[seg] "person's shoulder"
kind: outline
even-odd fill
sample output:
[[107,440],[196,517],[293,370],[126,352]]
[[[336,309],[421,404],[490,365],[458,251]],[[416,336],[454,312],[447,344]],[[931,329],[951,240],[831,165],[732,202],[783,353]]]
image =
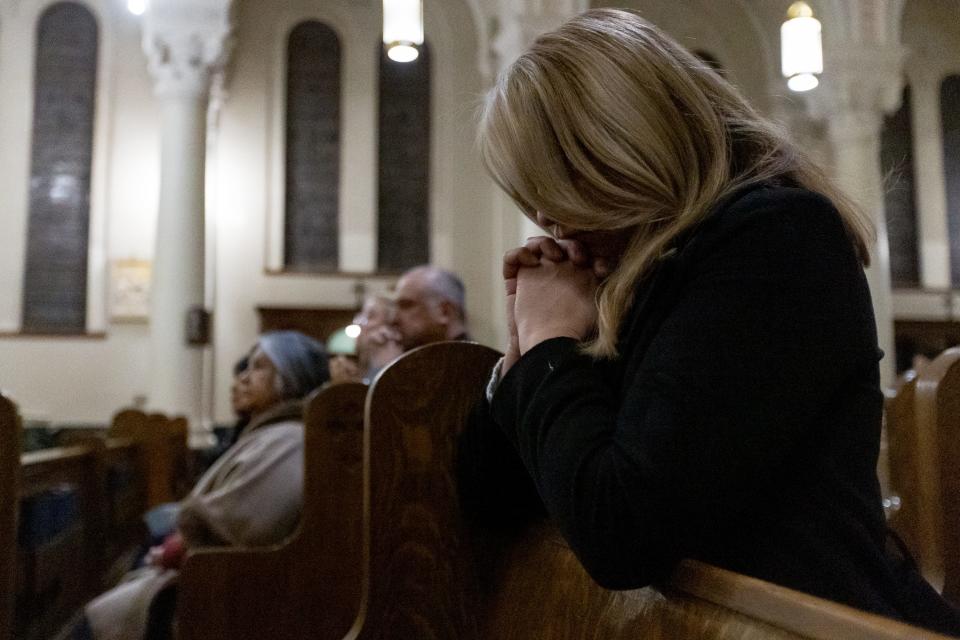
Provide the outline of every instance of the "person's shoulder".
[[270,446],[282,442],[302,442],[304,435],[304,423],[300,420],[290,419],[263,426],[256,430],[250,434],[251,445],[258,446]]
[[722,245],[737,244],[750,245],[759,242],[771,246],[784,245],[797,247],[810,244],[823,248],[832,245],[837,248],[849,247],[852,252],[853,246],[848,237],[838,210],[826,196],[804,188],[785,186],[760,185],[731,195],[721,201],[711,210],[691,244],[697,246],[699,254]]
[[804,188],[784,186],[760,186],[734,195],[726,202],[722,203],[710,214],[720,229],[765,222],[778,222],[786,225],[802,222],[804,226],[841,225],[840,215],[833,203],[824,195]]

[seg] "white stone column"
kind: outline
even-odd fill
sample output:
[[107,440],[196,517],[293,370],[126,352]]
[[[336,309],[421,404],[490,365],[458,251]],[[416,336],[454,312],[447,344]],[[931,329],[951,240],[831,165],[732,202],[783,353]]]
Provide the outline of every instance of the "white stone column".
[[815,116],[825,119],[833,160],[833,177],[849,196],[853,198],[871,217],[876,227],[876,242],[871,255],[871,265],[867,272],[877,325],[879,345],[885,355],[880,365],[881,383],[885,388],[893,383],[895,375],[895,360],[892,294],[889,251],[884,196],[884,184],[880,156],[881,134],[884,116],[897,110],[901,102],[903,49],[896,43],[881,45],[875,42],[852,44],[848,42],[828,56],[825,50],[825,71],[821,87],[812,92],[808,101]]
[[207,118],[211,77],[223,66],[230,31],[229,0],[154,0],[144,22],[144,46],[161,108],[161,174],[151,302],[151,384],[149,388],[149,403],[152,409],[187,416],[194,429],[203,423],[204,347],[188,345],[186,332],[188,311],[204,308],[205,260],[205,173]]
[[948,221],[944,165],[942,121],[940,111],[940,83],[943,76],[939,70],[929,69],[918,65],[910,71],[915,186],[921,283],[922,287],[930,289],[949,289],[951,285],[951,272]]
[[893,382],[895,372],[892,297],[889,248],[883,190],[883,176],[880,161],[880,135],[882,124],[882,115],[876,111],[851,111],[833,114],[829,121],[828,134],[833,148],[835,176],[840,184],[872,217],[876,230],[876,242],[871,255],[871,265],[866,272],[871,292],[876,318],[879,344],[885,355],[881,363],[882,385],[887,386]]
[[[589,0],[540,0],[533,2],[522,0],[499,0],[495,15],[491,16],[496,23],[495,36],[488,45],[494,73],[499,73],[524,52],[540,34],[556,28],[568,19],[589,8]],[[499,256],[522,243],[526,237],[543,234],[541,230],[524,216],[509,198],[496,186],[492,203],[495,222],[494,233],[494,255]],[[506,311],[505,302],[502,296],[496,296],[495,308],[497,316],[504,319]],[[503,287],[499,267],[495,276],[494,291],[502,293]],[[502,345],[507,343],[507,330],[503,323],[498,332]]]

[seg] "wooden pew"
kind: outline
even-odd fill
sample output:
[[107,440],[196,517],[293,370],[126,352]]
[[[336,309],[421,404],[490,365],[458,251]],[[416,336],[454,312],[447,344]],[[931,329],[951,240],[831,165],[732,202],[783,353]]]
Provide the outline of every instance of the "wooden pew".
[[160,414],[148,414],[132,408],[118,413],[113,419],[109,432],[110,437],[135,440],[143,449],[143,457],[147,466],[147,484],[148,508],[181,499],[190,489],[193,481],[188,469],[187,424],[184,418],[170,419]]
[[309,399],[305,413],[305,453],[304,506],[299,528],[285,544],[269,549],[206,548],[190,553],[181,571],[178,604],[178,639],[183,640],[204,640],[220,638],[260,640],[339,639],[346,634],[358,611],[360,584],[363,410],[367,387],[359,383],[339,383],[324,388]]
[[920,428],[916,413],[917,372],[909,371],[899,377],[896,385],[887,392],[885,400],[885,419],[888,444],[889,468],[891,490],[900,500],[900,509],[891,515],[889,525],[905,542],[929,582],[940,587],[943,583],[943,575],[940,521],[940,492],[935,434],[932,429]]
[[20,461],[20,487],[19,504],[22,514],[18,545],[18,567],[16,619],[17,637],[27,639],[47,638],[59,630],[84,603],[87,599],[100,590],[104,555],[105,524],[103,507],[102,442],[98,446],[92,445],[40,450],[22,455]]
[[4,581],[13,580],[13,585],[2,590],[3,599],[15,599],[14,614],[7,620],[17,639],[50,638],[66,624],[86,601],[114,584],[129,568],[136,553],[145,539],[141,518],[146,506],[146,487],[141,447],[132,440],[108,439],[89,433],[71,433],[64,446],[19,455],[19,444],[7,449],[5,439],[14,437],[8,412],[12,406],[7,399],[0,399],[0,419],[3,443],[0,455],[16,457],[12,475],[15,482],[2,481],[3,506],[22,516],[9,545],[4,541],[4,553],[15,557],[12,572],[5,566],[1,575]]
[[64,447],[92,447],[98,450],[98,472],[101,484],[100,502],[104,536],[103,545],[102,588],[115,584],[129,570],[149,536],[143,518],[147,510],[147,451],[139,442],[130,438],[107,437],[108,430],[104,427],[100,432],[89,430],[72,430],[59,434],[57,440]]
[[935,634],[777,586],[691,561],[683,562],[668,586],[661,591],[650,588],[619,592],[605,590],[595,585],[551,525],[532,527],[519,536],[500,539],[468,527],[459,511],[454,469],[457,433],[483,388],[498,353],[479,345],[443,342],[412,351],[386,369],[370,389],[367,406],[364,561],[362,608],[349,637],[353,639],[464,638],[506,640],[536,638],[576,639],[663,638],[938,638]]
[[18,502],[20,434],[21,422],[16,406],[7,398],[0,394],[0,640],[11,640],[13,636],[16,554]]
[[147,488],[146,463],[143,450],[134,440],[108,437],[103,453],[101,477],[104,484],[104,516],[105,520],[104,559],[101,585],[105,588],[116,583],[130,568],[148,536],[143,517],[147,509]]
[[945,351],[923,368],[917,379],[915,405],[917,423],[929,450],[922,463],[925,471],[930,476],[928,494],[923,497],[928,500],[930,525],[935,530],[934,537],[939,546],[939,566],[934,567],[941,571],[944,596],[960,606],[960,346]]

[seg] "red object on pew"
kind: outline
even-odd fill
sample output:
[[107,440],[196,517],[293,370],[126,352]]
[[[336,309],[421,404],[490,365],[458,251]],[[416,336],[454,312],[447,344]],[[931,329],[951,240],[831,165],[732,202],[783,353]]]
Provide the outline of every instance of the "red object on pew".
[[183,539],[178,531],[166,537],[162,544],[151,548],[148,555],[148,564],[166,569],[179,569],[183,561],[186,551],[186,547]]

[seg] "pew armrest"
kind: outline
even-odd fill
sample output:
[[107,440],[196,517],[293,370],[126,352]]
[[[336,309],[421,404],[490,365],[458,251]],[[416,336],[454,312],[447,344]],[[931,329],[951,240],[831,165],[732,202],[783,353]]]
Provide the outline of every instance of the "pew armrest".
[[692,560],[683,560],[671,579],[670,587],[679,592],[700,599],[801,636],[829,640],[834,638],[888,640],[918,638],[948,640],[945,636],[847,606],[757,579]]

